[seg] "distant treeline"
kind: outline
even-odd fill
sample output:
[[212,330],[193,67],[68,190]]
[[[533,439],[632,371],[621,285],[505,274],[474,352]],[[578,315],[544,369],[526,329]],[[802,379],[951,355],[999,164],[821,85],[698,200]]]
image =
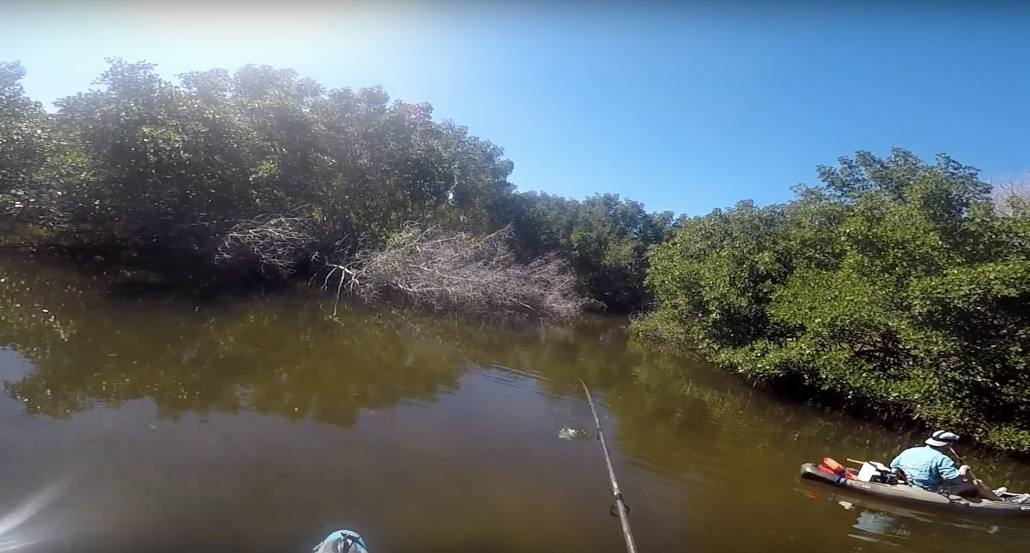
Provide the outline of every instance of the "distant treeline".
[[[183,74],[176,85],[159,77],[151,64],[112,60],[94,89],[60,100],[53,115],[23,94],[21,65],[0,64],[0,202],[8,220],[31,226],[28,240],[38,246],[58,246],[114,264],[129,258],[151,260],[154,270],[171,265],[191,273],[243,268],[264,275],[309,277],[325,266],[346,269],[357,278],[369,273],[362,260],[409,289],[456,291],[439,279],[469,279],[478,266],[491,269],[491,291],[519,290],[496,279],[542,278],[537,301],[566,300],[559,267],[546,260],[560,259],[574,280],[575,291],[596,306],[619,312],[646,312],[634,320],[633,333],[645,343],[700,351],[719,365],[780,389],[960,431],[996,448],[1030,452],[1030,209],[1025,188],[1001,195],[973,169],[942,155],[931,165],[898,148],[884,159],[865,152],[818,170],[820,186],[797,186],[793,201],[761,208],[748,201],[695,218],[648,212],[639,203],[603,194],[580,201],[539,193],[519,193],[508,180],[513,167],[501,149],[449,121],[433,122],[429,105],[391,101],[381,89],[327,89],[290,71],[257,66]],[[423,259],[432,250],[465,260],[458,264]],[[511,259],[532,271],[508,270]],[[460,248],[444,244],[452,236],[462,240]]]

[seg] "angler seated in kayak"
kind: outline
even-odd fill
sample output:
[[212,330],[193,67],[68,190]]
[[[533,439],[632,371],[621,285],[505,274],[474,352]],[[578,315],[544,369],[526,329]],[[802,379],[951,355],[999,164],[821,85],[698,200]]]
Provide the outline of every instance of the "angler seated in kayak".
[[957,466],[955,462],[942,451],[949,448],[960,439],[958,435],[944,431],[937,431],[925,441],[926,445],[909,448],[902,452],[890,462],[891,469],[901,470],[909,484],[915,487],[934,492],[963,496],[974,496],[993,501],[1003,500],[981,481],[973,478],[968,474],[971,469],[968,465]]

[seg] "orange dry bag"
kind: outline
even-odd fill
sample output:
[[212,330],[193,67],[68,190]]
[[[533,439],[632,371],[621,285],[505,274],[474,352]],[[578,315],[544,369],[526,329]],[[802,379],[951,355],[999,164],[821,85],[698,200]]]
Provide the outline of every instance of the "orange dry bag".
[[822,462],[827,467],[830,469],[836,474],[844,476],[849,479],[854,479],[854,475],[847,471],[845,467],[833,459],[831,458],[824,458]]

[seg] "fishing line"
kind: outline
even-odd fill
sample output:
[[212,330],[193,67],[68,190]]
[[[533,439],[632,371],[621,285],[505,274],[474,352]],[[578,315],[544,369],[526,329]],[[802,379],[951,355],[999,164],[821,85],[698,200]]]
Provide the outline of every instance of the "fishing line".
[[573,406],[574,399],[575,393],[569,397],[568,408],[567,412],[566,425],[567,428],[571,427],[571,410]]

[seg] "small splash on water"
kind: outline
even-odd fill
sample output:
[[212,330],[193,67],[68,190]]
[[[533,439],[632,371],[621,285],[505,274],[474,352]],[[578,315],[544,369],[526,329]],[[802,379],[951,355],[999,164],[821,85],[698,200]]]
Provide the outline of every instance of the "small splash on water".
[[558,435],[560,439],[570,440],[587,437],[586,431],[573,428],[569,426],[566,426],[559,430]]

